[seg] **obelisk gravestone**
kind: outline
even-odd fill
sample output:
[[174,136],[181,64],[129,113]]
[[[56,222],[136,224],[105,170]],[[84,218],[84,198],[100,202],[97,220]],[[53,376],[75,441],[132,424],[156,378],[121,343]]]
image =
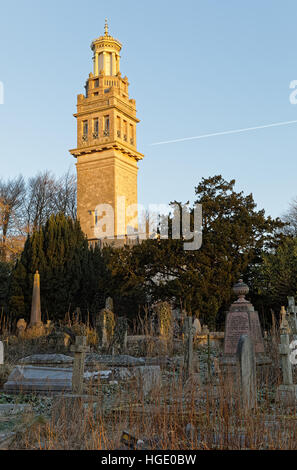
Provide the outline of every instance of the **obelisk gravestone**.
[[41,313],[40,292],[40,276],[38,271],[37,270],[34,276],[33,292],[32,299],[31,313],[30,322],[30,327],[35,326],[40,326],[42,325],[41,318]]

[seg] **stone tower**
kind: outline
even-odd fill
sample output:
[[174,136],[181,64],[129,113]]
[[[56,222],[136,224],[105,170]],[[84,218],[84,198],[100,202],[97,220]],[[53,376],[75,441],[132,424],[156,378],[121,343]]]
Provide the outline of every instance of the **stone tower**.
[[113,238],[113,234],[119,238],[123,238],[127,234],[138,230],[137,213],[137,193],[137,163],[144,156],[136,150],[136,126],[139,121],[136,116],[136,101],[129,98],[127,77],[122,78],[120,70],[120,53],[122,46],[118,40],[109,35],[107,21],[105,27],[105,34],[94,40],[91,45],[93,53],[93,73],[90,73],[85,88],[85,95],[81,94],[77,96],[77,111],[74,115],[77,119],[77,148],[69,151],[77,160],[77,210],[82,229],[91,242],[99,238]]

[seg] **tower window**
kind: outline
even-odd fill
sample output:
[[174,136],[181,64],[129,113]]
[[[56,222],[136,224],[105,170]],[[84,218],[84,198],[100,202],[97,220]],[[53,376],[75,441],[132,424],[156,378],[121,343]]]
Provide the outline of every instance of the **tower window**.
[[133,126],[134,125],[130,124],[130,142],[133,146],[134,144],[134,131]]
[[109,136],[110,129],[110,125],[109,116],[104,116],[104,136]]
[[94,87],[97,88],[99,87],[99,79],[96,79],[94,82]]
[[98,118],[95,118],[93,121],[93,138],[98,138],[99,130],[99,122]]
[[88,121],[86,120],[87,121],[83,121],[83,140],[87,140],[88,138]]
[[121,135],[121,119],[118,115],[117,118],[117,137],[119,137],[120,139]]

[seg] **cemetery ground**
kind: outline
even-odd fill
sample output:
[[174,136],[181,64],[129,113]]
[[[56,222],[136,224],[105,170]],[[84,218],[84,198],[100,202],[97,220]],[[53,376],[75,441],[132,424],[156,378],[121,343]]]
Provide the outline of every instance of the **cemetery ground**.
[[[223,343],[221,338],[201,333],[194,337],[190,368],[188,363],[187,338],[185,334],[172,341],[162,337],[153,337],[147,334],[128,336],[124,353],[112,355],[110,351],[98,351],[96,330],[81,323],[67,323],[67,332],[61,327],[56,329],[55,342],[53,333],[39,336],[3,334],[1,338],[4,345],[4,364],[0,365],[0,449],[80,450],[149,449],[163,450],[253,449],[297,449],[297,414],[295,405],[289,406],[276,400],[276,389],[282,382],[282,373],[279,352],[279,332],[275,327],[265,336],[265,354],[271,358],[271,364],[256,367],[257,393],[255,407],[247,409],[243,402],[237,367],[235,372],[228,372],[220,365]],[[71,334],[86,337],[88,347],[81,353],[85,355],[82,388],[78,393],[43,391],[27,392],[20,390],[12,394],[3,387],[15,366],[27,364],[72,370],[76,346]],[[155,375],[149,371],[161,371]]]

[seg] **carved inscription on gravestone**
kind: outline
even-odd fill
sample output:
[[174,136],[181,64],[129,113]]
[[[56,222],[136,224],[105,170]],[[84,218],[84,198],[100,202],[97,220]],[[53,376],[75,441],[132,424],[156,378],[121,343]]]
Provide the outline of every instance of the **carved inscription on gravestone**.
[[253,340],[255,353],[264,353],[264,345],[261,330],[261,328],[259,320],[258,313],[254,311],[250,311],[249,315],[250,317],[250,323],[251,337]]
[[243,311],[236,311],[228,313],[227,320],[225,332],[224,353],[227,354],[232,354],[232,355],[236,354],[238,342],[242,334],[243,335],[249,335],[249,322],[248,313]]

